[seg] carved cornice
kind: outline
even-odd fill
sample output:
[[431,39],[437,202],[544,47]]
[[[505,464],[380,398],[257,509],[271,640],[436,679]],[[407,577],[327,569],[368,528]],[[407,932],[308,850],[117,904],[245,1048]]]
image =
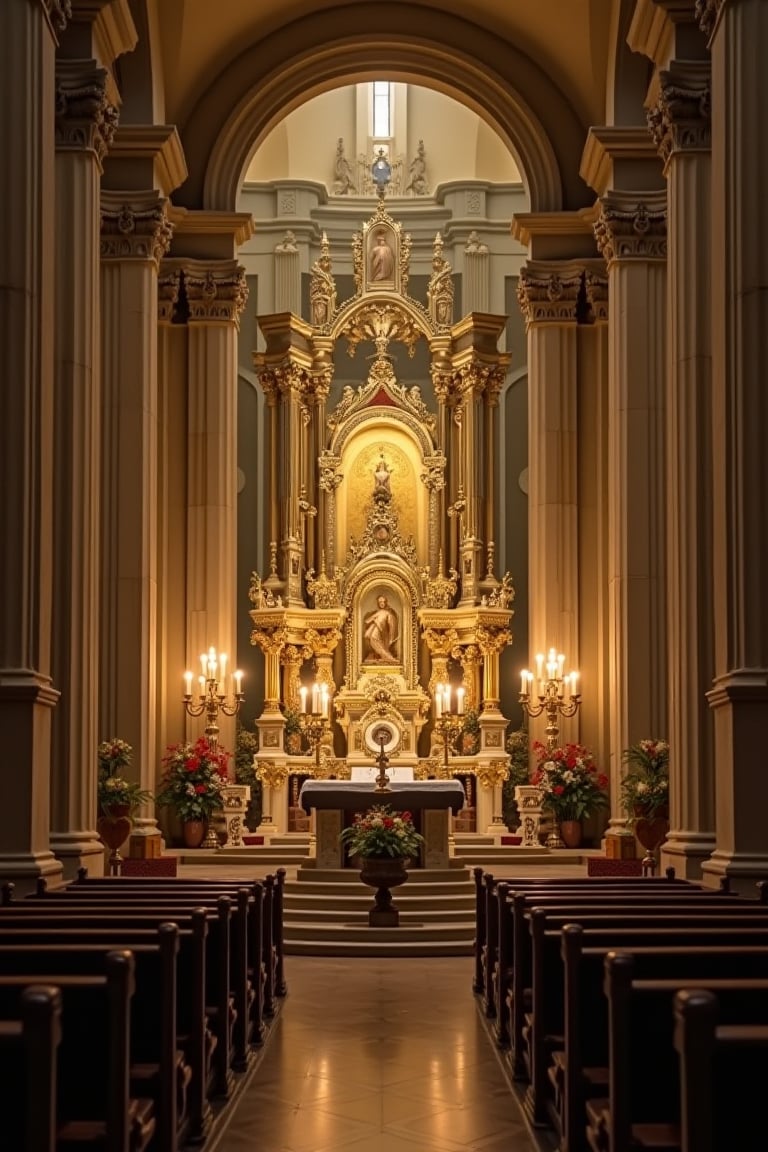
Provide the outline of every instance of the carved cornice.
[[71,0],[42,0],[42,6],[51,25],[55,32],[61,33],[65,30],[67,23],[71,18],[72,12],[72,5]]
[[696,0],[695,9],[695,15],[705,36],[710,40],[718,21],[721,10],[724,6],[725,0]]
[[173,269],[162,271],[158,278],[158,322],[170,325],[173,319],[176,307],[179,299],[181,283],[181,273],[179,269]]
[[422,333],[413,316],[403,307],[394,301],[385,303],[371,303],[358,308],[342,331],[348,342],[348,351],[350,356],[354,356],[358,345],[364,341],[373,341],[380,356],[386,353],[388,344],[392,341],[399,341],[406,345],[410,357],[414,357],[416,344],[421,337]]
[[481,625],[477,627],[476,636],[477,642],[484,656],[499,653],[513,641],[512,632],[506,628],[494,628]]
[[708,61],[674,61],[670,69],[659,71],[660,93],[656,104],[647,111],[648,125],[665,166],[673,152],[709,151],[711,147],[711,92],[710,81],[711,69]]
[[101,258],[107,260],[129,260],[152,261],[158,264],[169,248],[173,229],[166,216],[167,201],[154,190],[146,193],[128,193],[101,191]]
[[441,656],[448,657],[458,642],[458,633],[449,616],[446,616],[445,621],[438,626],[425,628],[423,632],[423,638],[432,656]]
[[98,67],[94,61],[81,61],[59,60],[56,65],[55,140],[57,150],[94,151],[100,164],[106,154],[113,139],[119,118],[118,109],[109,101],[109,75],[106,69]]
[[546,263],[539,264],[529,263],[521,268],[517,289],[517,299],[527,325],[535,323],[576,323],[578,299],[581,286],[581,271],[572,267],[548,267]]
[[598,247],[606,261],[632,259],[648,261],[655,260],[666,260],[667,250],[667,221],[666,191],[635,193],[611,191],[602,198],[600,216],[593,227]]
[[225,321],[239,327],[239,319],[248,298],[248,290],[244,268],[235,262],[227,260],[219,262],[197,262],[183,266],[183,275],[190,322]]

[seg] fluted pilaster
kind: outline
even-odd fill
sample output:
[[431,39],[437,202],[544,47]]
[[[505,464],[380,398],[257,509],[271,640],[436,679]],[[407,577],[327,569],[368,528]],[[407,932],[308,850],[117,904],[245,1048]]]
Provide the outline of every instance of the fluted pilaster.
[[611,725],[612,774],[615,778],[621,751],[641,738],[657,736],[667,731],[665,549],[665,465],[664,398],[666,369],[665,332],[667,233],[665,192],[622,192],[611,190],[603,196],[594,234],[608,266],[609,290],[609,549],[610,613],[609,636],[610,694],[613,706]]
[[553,645],[566,655],[570,667],[579,667],[578,601],[579,597],[578,555],[577,410],[577,311],[582,279],[581,268],[571,263],[533,260],[522,267],[518,284],[518,298],[526,323],[528,343],[529,397],[529,635],[532,653],[545,652]]
[[0,135],[7,153],[3,179],[4,202],[0,220],[0,437],[0,538],[5,542],[0,557],[0,713],[7,748],[12,749],[13,787],[6,789],[0,876],[3,880],[61,875],[61,868],[49,849],[51,713],[58,696],[51,683],[50,650],[52,567],[50,544],[52,521],[54,230],[54,63],[56,36],[64,29],[69,12],[67,0],[13,0],[0,8]]
[[[229,656],[230,670],[234,671],[237,650],[235,603],[237,540],[237,336],[240,315],[248,297],[244,270],[235,260],[205,261],[183,261],[182,272],[189,312],[188,381],[187,640],[190,660],[212,645]],[[234,749],[234,719],[219,718],[221,744],[228,749]]]
[[143,788],[155,788],[158,633],[157,597],[158,529],[158,438],[157,351],[158,269],[173,232],[166,218],[166,202],[158,192],[101,191],[103,431],[102,442],[102,563],[100,736],[125,738],[134,748],[133,769]]
[[728,0],[701,6],[703,27],[711,34],[712,80],[712,291],[714,534],[715,681],[708,697],[714,712],[717,816],[716,849],[702,871],[714,883],[724,873],[746,886],[768,869],[764,814],[768,801],[768,783],[759,752],[764,743],[768,710],[768,601],[765,590],[766,544],[768,537],[768,502],[765,498],[765,446],[768,435],[768,278],[767,273],[768,225],[761,192],[768,176],[765,143],[768,126],[768,105],[765,99],[765,62],[768,51],[768,8],[759,0]]

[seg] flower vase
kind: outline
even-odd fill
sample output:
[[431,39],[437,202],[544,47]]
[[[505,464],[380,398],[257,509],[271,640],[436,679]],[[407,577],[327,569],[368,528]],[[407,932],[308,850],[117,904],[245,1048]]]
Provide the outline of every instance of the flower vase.
[[119,875],[123,859],[119,850],[130,834],[132,829],[132,821],[130,817],[130,804],[113,804],[97,821],[97,829],[99,837],[104,845],[111,850],[108,862],[110,875]]
[[201,847],[205,836],[206,828],[205,820],[185,820],[183,823],[182,832],[185,847],[192,849]]
[[360,878],[366,885],[376,888],[375,901],[369,912],[369,927],[397,927],[399,923],[399,912],[392,900],[390,889],[406,882],[408,878],[406,867],[409,861],[407,859],[392,857],[361,857],[360,862]]
[[560,823],[560,834],[566,848],[575,849],[580,847],[582,839],[582,825],[580,820],[562,820]]
[[658,850],[665,839],[669,828],[668,810],[666,806],[657,808],[653,817],[643,814],[647,811],[644,806],[635,804],[634,809],[635,820],[634,829],[636,836],[642,847],[646,849],[646,853],[642,860],[642,870],[644,875],[654,875],[656,870]]

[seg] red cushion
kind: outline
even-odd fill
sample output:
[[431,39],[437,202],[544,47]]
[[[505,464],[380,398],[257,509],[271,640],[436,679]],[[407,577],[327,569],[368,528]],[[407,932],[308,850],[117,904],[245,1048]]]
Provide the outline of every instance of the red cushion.
[[177,857],[173,856],[151,858],[127,858],[123,860],[120,875],[125,876],[168,876],[175,877],[177,873]]
[[587,876],[642,876],[642,861],[638,859],[610,859],[599,856],[592,856],[587,858]]

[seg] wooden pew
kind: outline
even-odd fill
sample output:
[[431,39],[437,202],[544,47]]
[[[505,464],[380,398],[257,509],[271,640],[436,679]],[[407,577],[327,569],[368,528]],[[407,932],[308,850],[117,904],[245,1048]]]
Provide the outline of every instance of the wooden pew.
[[652,885],[647,891],[667,892],[671,886],[676,890],[688,889],[698,892],[703,889],[684,880],[674,880],[674,870],[670,869],[664,878],[589,877],[504,879],[477,867],[474,871],[476,891],[475,972],[472,990],[482,997],[486,1016],[494,1017],[498,1008],[493,981],[498,955],[498,906],[497,887],[500,882],[507,883],[507,889],[521,892],[540,891],[543,895],[560,891],[566,892],[583,888],[589,892],[604,888],[615,893],[628,889],[642,890],[643,885]]
[[[524,1105],[532,1123],[545,1127],[549,1119],[550,1080],[547,1067],[554,1051],[564,1049],[564,975],[562,957],[562,927],[546,931],[546,912],[533,908],[530,919],[533,947],[532,1012],[527,1014],[524,1035],[526,1043],[524,1054],[531,1079]],[[768,946],[768,921],[758,927],[724,926],[723,913],[713,912],[711,923],[689,925],[681,908],[670,926],[634,926],[630,917],[619,929],[612,925],[584,929],[585,946],[631,951],[636,946],[677,946],[713,944],[723,947],[742,945]]]
[[[560,1099],[560,1113],[557,1118],[562,1152],[576,1152],[586,1146],[586,1107],[589,1099],[605,1097],[608,1093],[609,1065],[608,1003],[605,993],[605,958],[613,953],[609,947],[584,947],[584,928],[572,923],[562,930],[561,948],[564,966],[565,1021],[563,1052],[554,1052],[554,1063],[549,1070]],[[741,978],[768,978],[768,947],[732,947],[723,952],[720,946],[633,946],[632,953],[636,976],[649,979],[668,977],[713,978],[725,975]]]
[[155,1101],[158,1118],[158,1134],[163,1133],[162,1147],[174,1148],[188,1139],[201,1142],[210,1127],[212,1113],[207,1094],[211,1056],[216,1041],[207,1031],[204,990],[205,942],[208,924],[204,911],[194,917],[191,929],[179,930],[175,924],[163,924],[157,930],[71,929],[59,922],[52,927],[5,928],[0,939],[0,974],[43,974],[49,972],[53,953],[57,970],[75,975],[104,973],[106,953],[128,944],[134,957],[136,989],[131,1004],[132,1083],[144,1085]]
[[[681,1144],[680,1121],[681,1089],[678,1060],[673,1041],[673,996],[682,989],[716,992],[720,1016],[732,1026],[768,1022],[768,979],[696,978],[688,972],[674,979],[637,979],[635,962],[630,954],[611,953],[605,959],[605,991],[608,1001],[609,1027],[609,1101],[591,1101],[588,1137],[595,1152],[649,1145],[677,1152]],[[739,1091],[731,1104],[738,1111]],[[729,970],[725,954],[721,970]],[[733,1140],[720,1147],[734,1147]],[[725,1090],[725,1085],[717,1084],[717,1091]]]
[[19,1020],[0,1020],[0,1106],[3,1118],[3,1135],[8,1147],[26,1152],[56,1152],[56,1131],[57,1051],[61,1036],[61,997],[57,987],[31,983],[20,995]]
[[[57,1057],[56,1139],[60,1146],[92,1147],[100,1152],[143,1152],[154,1134],[156,1122],[153,1101],[131,1096],[129,1075],[130,1021],[130,1004],[134,991],[134,960],[129,950],[109,952],[105,958],[105,974],[101,976],[66,975],[57,971],[55,955],[50,953],[50,971],[34,978],[58,988],[61,999],[61,1037]],[[23,993],[30,981],[30,975],[0,976],[0,1019],[13,1018],[19,1011]]]
[[[106,930],[117,931],[123,926],[138,930],[155,928],[163,921],[173,920],[182,928],[191,926],[195,915],[204,915],[207,921],[203,974],[204,984],[205,1014],[216,1041],[212,1054],[207,1091],[213,1096],[228,1097],[232,1086],[231,1064],[236,1022],[231,993],[230,935],[232,904],[229,896],[219,895],[214,902],[206,906],[196,895],[185,901],[180,898],[165,902],[144,897],[131,898],[129,894],[120,899],[99,896],[69,897],[50,892],[38,895],[0,910],[0,925],[10,923],[9,917],[16,916],[24,923],[32,923],[36,914],[53,917],[51,924],[65,916],[67,926],[92,931],[102,927]],[[247,965],[241,948],[236,974],[238,998],[243,1006],[248,1002]]]
[[[768,1027],[765,1023],[742,1025],[722,1022],[722,1006],[717,991],[686,989],[676,993],[674,1001],[674,1043],[680,1059],[680,1076],[681,1152],[718,1152],[739,1146],[732,1126],[734,1105],[743,1100],[754,1119],[748,1131],[748,1138],[755,1141],[755,1147],[765,1143],[765,1124],[763,1102],[768,1073]],[[743,1126],[740,1139],[743,1147]]]
[[550,886],[545,890],[534,888],[502,892],[504,899],[512,904],[511,917],[508,909],[498,909],[500,931],[505,934],[501,949],[503,960],[503,973],[499,965],[497,979],[505,982],[499,989],[499,999],[507,1019],[504,1040],[510,1047],[509,1056],[513,1078],[530,1079],[530,1071],[524,1058],[523,1030],[525,1014],[531,1010],[532,966],[532,944],[528,919],[531,907],[536,906],[562,912],[573,909],[572,920],[600,906],[607,912],[623,915],[632,909],[653,911],[657,908],[687,906],[703,909],[734,905],[750,908],[760,907],[756,902],[686,884],[653,883],[642,879],[626,883],[612,879],[608,885],[588,880],[583,884],[560,889]]
[[[88,888],[67,896],[45,893],[0,908],[0,926],[14,916],[22,920],[43,910],[60,912],[65,904],[68,924],[72,917],[96,916],[106,925],[117,927],[124,916],[128,916],[137,928],[142,926],[142,919],[152,924],[161,920],[174,920],[181,925],[195,908],[204,907],[212,916],[208,944],[209,955],[206,970],[208,1015],[214,1023],[223,1012],[222,1020],[229,1020],[231,1013],[222,999],[224,993],[219,968],[226,964],[235,1013],[230,1029],[216,1023],[215,1031],[219,1041],[220,1061],[229,1060],[234,1071],[241,1071],[248,1066],[249,1046],[253,1025],[253,1003],[255,996],[251,981],[253,948],[258,945],[255,917],[251,913],[255,900],[245,887],[233,889],[231,897],[213,890],[200,892],[191,890],[176,895],[161,889],[156,893],[144,889],[134,890],[130,886],[120,893]],[[229,1086],[221,1069],[217,1093],[226,1094]]]

